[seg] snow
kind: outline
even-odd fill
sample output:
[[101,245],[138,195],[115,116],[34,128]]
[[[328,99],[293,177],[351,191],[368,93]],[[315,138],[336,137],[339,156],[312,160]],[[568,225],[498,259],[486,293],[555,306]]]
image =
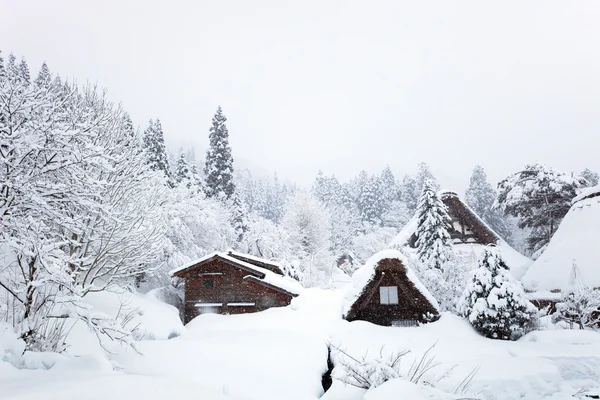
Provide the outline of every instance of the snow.
[[243,253],[235,251],[236,250],[229,249],[228,251],[227,249],[227,254],[234,256],[236,255],[250,260],[275,266],[279,268],[280,269],[282,269],[282,265],[280,263],[268,260],[258,257]]
[[400,260],[406,268],[406,274],[408,278],[414,285],[428,300],[435,308],[440,308],[436,300],[420,281],[410,267],[408,267],[409,263],[405,255],[398,250],[388,249],[377,253],[368,259],[364,266],[360,267],[352,276],[352,283],[347,289],[344,297],[343,308],[343,314],[346,315],[349,311],[351,307],[359,297],[364,289],[375,275],[375,269],[379,261],[388,258],[394,258]]
[[[421,326],[406,328],[383,327],[362,321],[346,322],[341,317],[344,291],[307,289],[288,306],[251,314],[233,315],[200,315],[184,328],[179,325],[160,328],[161,323],[171,325],[170,319],[163,321],[175,309],[140,295],[130,295],[129,302],[144,306],[145,330],[159,329],[166,332],[179,326],[180,336],[167,340],[142,340],[137,342],[138,354],[133,351],[122,351],[107,361],[89,347],[70,348],[68,355],[33,353],[38,359],[37,370],[17,369],[8,360],[7,349],[18,355],[23,349],[7,325],[0,324],[0,398],[27,400],[47,399],[66,400],[85,398],[94,400],[142,398],[148,400],[171,398],[200,398],[210,400],[281,400],[315,400],[321,396],[321,374],[326,370],[327,344],[333,344],[357,357],[382,351],[411,350],[401,364],[405,370],[435,343],[431,353],[440,364],[425,379],[434,382],[454,366],[452,372],[432,388],[414,385],[403,380],[390,381],[368,392],[345,385],[336,379],[322,400],[447,399],[467,398],[496,399],[572,399],[571,395],[582,389],[597,390],[600,382],[600,334],[596,332],[558,329],[533,332],[514,342],[485,339],[476,333],[466,321],[449,313],[443,313],[439,321]],[[479,367],[468,391],[451,395],[467,374]],[[95,301],[98,307],[108,311],[117,305],[116,296],[101,296]],[[385,258],[398,253],[384,252]],[[46,362],[50,369],[44,369],[41,361]]]
[[543,290],[564,289],[568,284],[573,262],[575,261],[581,274],[582,283],[590,287],[600,287],[600,255],[598,251],[598,243],[600,239],[600,197],[593,197],[575,202],[561,223],[544,252],[540,256],[531,266],[522,278],[523,283],[527,289],[535,291]]

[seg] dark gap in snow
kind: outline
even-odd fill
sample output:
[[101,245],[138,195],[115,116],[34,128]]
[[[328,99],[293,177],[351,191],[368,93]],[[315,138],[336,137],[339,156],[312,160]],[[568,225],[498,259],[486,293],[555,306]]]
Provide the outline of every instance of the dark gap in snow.
[[329,346],[328,345],[327,366],[327,370],[322,376],[322,384],[324,392],[327,392],[332,385],[332,373],[334,366],[331,357],[331,350]]

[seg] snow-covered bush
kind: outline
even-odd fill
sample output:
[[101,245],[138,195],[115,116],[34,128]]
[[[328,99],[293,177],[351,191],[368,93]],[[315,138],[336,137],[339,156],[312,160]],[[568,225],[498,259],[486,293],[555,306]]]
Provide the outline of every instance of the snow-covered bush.
[[464,253],[458,252],[453,252],[444,266],[443,270],[431,268],[426,264],[422,263],[417,257],[409,253],[409,266],[416,272],[417,276],[438,302],[441,311],[448,311],[455,312],[457,304],[463,292],[466,283],[465,278],[467,270],[468,260]]
[[458,312],[469,321],[474,328],[481,334],[489,338],[508,340],[515,340],[534,328],[536,321],[537,310],[527,299],[521,284],[510,274],[506,265],[497,251],[492,248],[485,248],[479,260],[478,267],[473,273],[472,278],[467,285],[458,305]]
[[556,310],[552,317],[553,323],[561,322],[565,322],[572,327],[576,326],[580,329],[600,329],[600,290],[589,288],[581,288],[575,291],[570,291],[564,294],[560,302],[556,304]]

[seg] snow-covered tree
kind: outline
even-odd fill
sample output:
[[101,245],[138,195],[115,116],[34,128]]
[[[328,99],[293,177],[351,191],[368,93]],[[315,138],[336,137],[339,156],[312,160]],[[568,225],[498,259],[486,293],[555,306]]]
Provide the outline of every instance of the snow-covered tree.
[[207,151],[204,170],[205,176],[205,189],[207,197],[213,197],[225,199],[229,199],[233,196],[235,189],[233,174],[233,160],[229,143],[229,135],[226,123],[227,119],[219,106],[212,120],[212,124],[209,135],[209,147]]
[[361,219],[364,225],[367,230],[375,226],[380,226],[382,222],[382,217],[385,205],[385,200],[382,196],[381,189],[381,184],[378,176],[368,176],[365,170],[360,172],[357,183],[359,184],[358,191],[357,204]]
[[444,264],[449,260],[452,246],[452,242],[448,230],[450,219],[444,204],[430,181],[425,181],[417,210],[417,214],[418,224],[416,232],[417,241],[416,242],[417,250],[420,260],[428,265],[432,268],[443,269]]
[[498,194],[493,207],[519,219],[519,228],[529,228],[531,233],[527,240],[529,251],[537,252],[545,247],[552,237],[563,218],[569,210],[572,200],[586,184],[586,180],[581,177],[576,177],[560,172],[555,169],[543,164],[526,165],[524,170],[515,173],[500,182],[498,186]]
[[590,187],[597,186],[599,183],[600,179],[600,175],[597,173],[587,168],[581,172],[580,176],[585,179],[587,183],[586,184],[585,186]]
[[485,248],[479,260],[477,269],[473,271],[472,278],[468,283],[458,304],[458,310],[461,315],[466,318],[479,333],[489,338],[507,340],[515,340],[534,328],[537,310],[527,299],[521,284],[510,273],[505,263],[497,250],[492,248]]
[[440,190],[440,187],[431,171],[429,166],[423,162],[418,165],[418,170],[416,176],[414,177],[407,175],[403,178],[402,184],[400,186],[400,198],[411,212],[415,212],[418,206],[419,201],[425,182],[430,182],[433,188],[436,192]]
[[[17,68],[13,57],[9,57],[6,78],[0,80],[0,150],[0,247],[11,261],[0,267],[1,302],[12,307],[1,319],[10,321],[30,350],[63,351],[65,337],[75,323],[84,323],[99,336],[110,335],[114,340],[128,342],[132,335],[117,321],[109,317],[92,314],[84,299],[89,293],[111,289],[116,285],[122,285],[147,268],[160,251],[161,237],[155,225],[157,218],[156,212],[163,187],[154,183],[160,178],[148,168],[138,147],[139,139],[127,124],[122,110],[109,102],[93,88],[81,89],[72,84],[61,84],[59,79],[45,79],[32,83],[27,76],[28,70],[23,62]],[[46,66],[39,75],[49,73]]]
[[400,195],[401,199],[406,205],[406,206],[411,213],[414,213],[418,205],[420,195],[420,191],[417,190],[417,183],[415,179],[409,175],[405,175],[402,182],[400,186]]
[[239,244],[243,242],[244,236],[248,230],[247,213],[242,202],[238,196],[234,194],[230,204],[230,208],[232,213],[231,218],[231,224],[234,229],[236,237],[237,246],[234,247],[239,248]]
[[316,286],[327,287],[331,284],[331,277],[334,260],[330,251],[331,247],[329,225],[330,227],[329,216],[325,208],[309,193],[305,191],[297,191],[289,202],[281,224],[289,236],[290,254],[287,259],[291,261],[298,260],[300,264],[301,278],[302,283],[308,287]]
[[600,329],[600,289],[586,287],[582,282],[577,264],[574,260],[569,280],[569,284],[563,292],[562,298],[556,305],[556,310],[552,315],[552,319],[554,323],[561,322],[566,322],[571,327],[576,326],[580,329]]
[[189,167],[186,155],[182,152],[179,157],[177,163],[175,174],[175,181],[179,184],[181,184],[189,188],[192,186],[193,182],[192,172]]
[[482,167],[477,165],[474,169],[470,179],[469,186],[465,194],[465,198],[466,202],[480,218],[481,218],[496,232],[507,241],[511,240],[512,234],[510,225],[506,218],[500,210],[493,209],[493,205],[496,198],[496,192],[487,179],[487,175]]
[[172,176],[164,139],[164,135],[160,121],[157,119],[156,121],[150,120],[148,127],[144,132],[142,142],[142,146],[146,155],[147,163],[152,171],[161,171],[169,182]]

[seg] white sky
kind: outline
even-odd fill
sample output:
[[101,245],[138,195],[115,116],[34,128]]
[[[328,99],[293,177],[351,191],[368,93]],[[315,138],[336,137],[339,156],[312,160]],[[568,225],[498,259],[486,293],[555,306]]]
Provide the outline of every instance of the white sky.
[[567,171],[588,167],[600,171],[599,143],[600,123],[600,2],[594,1],[409,1],[162,1],[0,0],[0,48],[5,56],[10,52],[26,58],[34,75],[44,59],[54,73],[84,81],[89,80],[109,89],[109,98],[122,102],[136,123],[144,127],[148,118],[160,116],[170,149],[193,146],[199,156],[205,152],[211,117],[219,103],[227,116],[234,156],[307,186],[320,168],[345,180],[363,169],[374,173],[389,164],[398,177],[415,171],[417,162],[426,161],[447,189],[464,190],[474,164],[482,164],[494,182],[530,162],[541,161]]

